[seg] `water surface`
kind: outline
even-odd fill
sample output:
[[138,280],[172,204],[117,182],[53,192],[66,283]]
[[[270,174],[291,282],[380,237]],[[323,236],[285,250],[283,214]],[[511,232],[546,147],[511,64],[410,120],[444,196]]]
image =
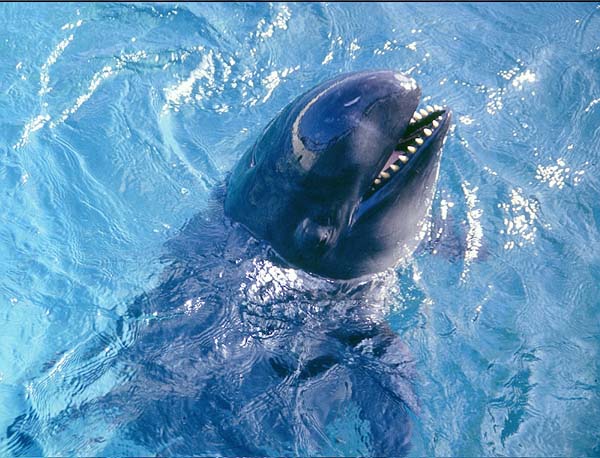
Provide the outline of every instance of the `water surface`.
[[[177,440],[193,437],[195,424],[181,426],[187,408],[152,410],[154,423],[165,428],[143,430],[136,421],[110,414],[100,400],[119,393],[133,376],[122,355],[140,343],[137,331],[125,332],[126,341],[117,341],[112,330],[140,295],[160,284],[166,245],[194,215],[212,213],[211,195],[269,120],[290,100],[324,79],[352,70],[392,68],[412,74],[430,100],[453,107],[455,124],[445,150],[433,212],[435,246],[421,251],[374,291],[381,313],[406,346],[416,366],[412,389],[418,403],[411,455],[600,456],[599,342],[600,338],[600,222],[598,158],[600,143],[600,7],[595,4],[307,4],[4,4],[0,6],[0,331],[0,454],[30,453],[51,455],[156,454],[177,450]],[[279,322],[313,313],[311,301],[276,300],[295,288],[297,277],[258,256],[242,260],[247,270],[238,270],[246,289],[228,299],[250,296]],[[328,449],[313,449],[307,435],[292,449],[298,454],[355,454],[366,450],[361,430],[349,430],[342,422],[335,434],[344,439]],[[227,295],[217,270],[204,263],[202,293]],[[214,225],[198,235],[198,246],[208,246],[224,236]],[[155,339],[154,355],[172,348],[172,340]],[[107,344],[105,356],[84,350],[98,340]],[[10,430],[26,429],[28,440],[10,438]],[[180,305],[194,317],[194,304],[182,296]],[[166,315],[161,322],[167,328],[182,316]],[[197,453],[227,453],[217,445]],[[147,371],[153,362],[150,357],[136,362]],[[265,276],[276,279],[265,290]]]

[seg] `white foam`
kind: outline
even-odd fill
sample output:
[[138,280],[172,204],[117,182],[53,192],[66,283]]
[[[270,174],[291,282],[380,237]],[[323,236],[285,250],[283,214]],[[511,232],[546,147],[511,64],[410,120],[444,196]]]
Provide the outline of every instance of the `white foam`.
[[267,23],[267,22],[264,18],[259,20],[257,27],[256,36],[263,39],[272,37],[274,33],[275,29],[287,30],[289,21],[291,17],[291,12],[289,8],[285,5],[281,5],[280,9],[271,23]]
[[348,49],[351,59],[355,59],[357,51],[361,49],[360,44],[359,46],[358,41],[355,37],[352,41],[348,47]]
[[587,113],[588,112],[597,104],[600,103],[600,98],[595,98],[597,99],[592,100],[588,106],[586,107],[584,111]]
[[322,62],[322,63],[320,64],[325,65],[332,61],[333,59],[333,51],[330,51],[325,57]]
[[464,279],[469,270],[469,266],[478,256],[482,245],[483,235],[483,229],[480,220],[483,214],[483,210],[477,207],[478,200],[477,196],[478,186],[470,187],[470,183],[466,181],[460,184],[465,196],[466,202],[468,208],[467,217],[468,225],[469,229],[466,238],[466,248],[464,257],[465,263],[465,268],[460,277]]
[[50,120],[50,116],[47,114],[41,114],[29,121],[25,126],[22,134],[19,140],[13,147],[15,149],[23,147],[24,145],[28,143],[30,135],[34,132],[40,129]]
[[459,120],[462,124],[467,125],[471,125],[474,121],[475,120],[468,115],[461,115],[463,116],[459,116]]
[[528,69],[523,72],[514,78],[512,82],[512,86],[520,90],[523,89],[524,83],[533,83],[538,79],[535,73]]
[[49,127],[53,128],[67,120],[69,116],[73,115],[84,103],[90,99],[93,94],[103,81],[116,74],[111,66],[106,66],[100,71],[95,73],[88,87],[88,90],[77,98],[73,106],[64,110],[59,119],[51,123]]
[[53,50],[48,57],[46,61],[42,66],[40,73],[40,86],[39,95],[43,95],[51,91],[49,84],[50,80],[49,71],[52,65],[54,65],[60,56],[71,42],[73,41],[74,35],[72,34],[57,44],[57,46]]
[[[171,109],[177,111],[182,104],[191,102],[193,99],[192,95],[194,87],[199,80],[206,79],[208,88],[214,86],[215,82],[215,66],[213,56],[213,51],[209,50],[203,57],[199,64],[190,74],[187,78],[165,89],[164,90],[166,101],[163,107],[163,113]],[[199,101],[203,95],[201,91],[195,98]]]
[[523,192],[519,187],[511,190],[509,203],[502,203],[498,204],[499,208],[503,209],[506,214],[504,221],[505,229],[500,232],[511,237],[504,245],[505,250],[510,250],[518,246],[522,246],[526,243],[532,244],[535,240],[537,229],[535,225],[538,218],[539,206],[538,202],[523,196]]
[[298,66],[296,67],[292,67],[286,68],[280,71],[273,71],[263,78],[261,82],[264,87],[266,88],[267,92],[261,101],[264,103],[270,98],[276,88],[278,87],[282,80],[284,78],[295,71],[300,67]]

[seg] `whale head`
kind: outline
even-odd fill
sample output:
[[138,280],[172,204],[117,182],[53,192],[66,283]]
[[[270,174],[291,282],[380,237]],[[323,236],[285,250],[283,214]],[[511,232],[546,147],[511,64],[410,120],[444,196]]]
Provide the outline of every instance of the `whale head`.
[[347,279],[360,277],[385,270],[411,254],[420,242],[434,194],[443,144],[450,124],[450,109],[436,105],[419,108],[421,91],[413,79],[395,71],[373,71],[346,74],[322,83],[294,100],[273,119],[255,143],[242,157],[230,175],[225,202],[225,214],[243,225],[258,238],[267,241],[281,257],[294,266],[328,278]]

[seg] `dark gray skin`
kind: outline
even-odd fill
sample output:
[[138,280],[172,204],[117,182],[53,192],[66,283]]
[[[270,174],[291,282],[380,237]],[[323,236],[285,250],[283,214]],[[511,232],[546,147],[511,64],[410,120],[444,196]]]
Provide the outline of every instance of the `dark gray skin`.
[[229,180],[225,205],[226,214],[249,229],[257,238],[268,241],[278,254],[292,265],[325,277],[340,279],[358,278],[387,269],[411,254],[419,243],[421,231],[433,198],[443,142],[450,123],[450,111],[443,109],[439,126],[411,160],[384,186],[374,194],[368,195],[371,185],[388,160],[398,142],[407,134],[411,117],[417,108],[421,91],[412,79],[392,71],[347,74],[321,84],[299,97],[285,108],[267,127],[255,145],[247,151],[234,169]]

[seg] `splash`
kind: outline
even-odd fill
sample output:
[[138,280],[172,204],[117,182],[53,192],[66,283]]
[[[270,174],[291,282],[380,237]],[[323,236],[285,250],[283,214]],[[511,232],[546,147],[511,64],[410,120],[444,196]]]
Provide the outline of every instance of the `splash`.
[[240,292],[245,294],[254,301],[261,303],[268,302],[279,299],[291,289],[296,290],[303,288],[303,280],[298,275],[296,269],[279,267],[268,260],[260,259],[254,259],[252,265],[252,269],[246,273],[248,284],[242,283],[240,288]]
[[[230,56],[223,56],[220,52],[210,49],[206,50],[203,46],[199,45],[191,51],[184,51],[180,54],[171,53],[171,62],[184,62],[191,54],[199,52],[203,53],[200,62],[191,72],[188,77],[177,82],[163,89],[166,101],[161,109],[163,114],[172,111],[178,112],[185,104],[196,103],[201,105],[215,96],[223,94],[227,88],[227,82],[232,89],[238,88],[239,84],[252,76],[252,72],[248,71],[244,72],[241,77],[230,80],[236,60]],[[231,109],[227,103],[215,102],[210,108],[218,113],[226,113]],[[254,81],[248,80],[247,86],[254,87]],[[242,95],[245,95],[242,89]]]

